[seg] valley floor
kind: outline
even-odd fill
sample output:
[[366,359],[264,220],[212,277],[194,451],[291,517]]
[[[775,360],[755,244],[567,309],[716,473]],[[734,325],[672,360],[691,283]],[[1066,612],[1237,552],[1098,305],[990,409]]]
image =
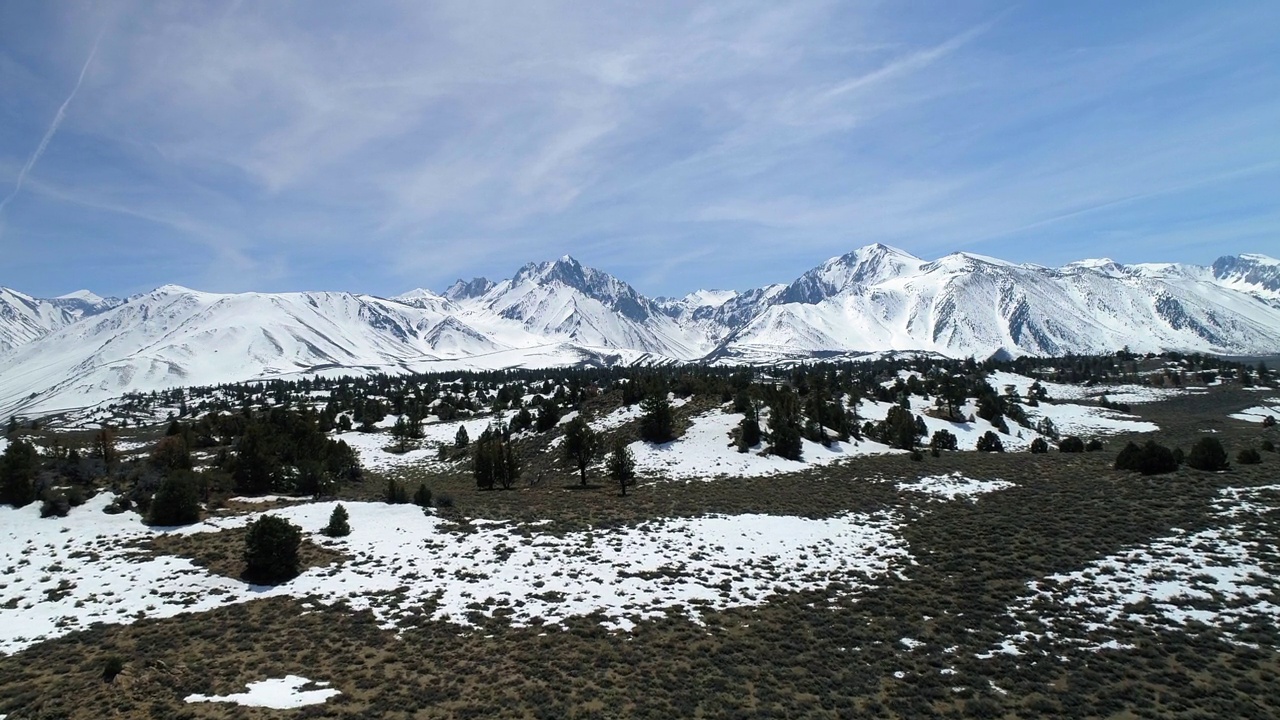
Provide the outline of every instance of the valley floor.
[[[1280,717],[1280,636],[1279,455],[1263,452],[1263,463],[1210,474],[1185,468],[1149,478],[1110,469],[1123,441],[1151,437],[1184,448],[1211,432],[1232,451],[1277,436],[1253,420],[1233,417],[1268,402],[1269,394],[1218,389],[1147,399],[1100,453],[948,453],[914,462],[901,452],[845,453],[837,461],[756,472],[736,465],[689,479],[664,469],[707,458],[651,460],[646,479],[624,498],[608,485],[578,489],[570,469],[552,462],[529,469],[544,481],[508,491],[479,492],[467,472],[427,457],[388,463],[341,501],[351,511],[352,536],[333,540],[318,534],[334,503],[230,502],[228,512],[182,530],[147,529],[135,514],[104,515],[105,494],[60,519],[40,520],[36,506],[0,513],[0,715],[19,718],[186,717],[535,717]],[[219,570],[239,549],[237,528],[268,511],[300,524],[315,549],[304,575],[275,588],[252,586]],[[386,476],[454,495],[455,508],[431,511],[372,502]],[[685,408],[692,443],[711,408]],[[113,683],[102,682],[103,667],[115,656],[125,667]]]

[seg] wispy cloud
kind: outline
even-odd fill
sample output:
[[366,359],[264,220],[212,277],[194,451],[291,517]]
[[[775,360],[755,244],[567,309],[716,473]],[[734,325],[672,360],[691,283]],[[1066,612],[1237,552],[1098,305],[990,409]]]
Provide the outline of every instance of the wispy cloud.
[[[630,6],[497,2],[163,5],[140,1],[102,6],[58,6],[0,26],[0,110],[45,133],[35,153],[16,133],[0,132],[0,166],[20,169],[6,208],[6,243],[24,244],[22,275],[61,292],[83,284],[111,293],[113,283],[207,282],[210,289],[333,287],[387,294],[418,285],[440,288],[459,275],[503,275],[526,262],[570,253],[623,275],[651,294],[683,294],[699,283],[735,287],[789,279],[821,260],[866,242],[885,241],[926,256],[963,248],[1044,263],[1109,252],[1117,236],[1131,253],[1177,250],[1185,261],[1214,241],[1226,252],[1264,249],[1227,243],[1232,228],[1250,228],[1240,242],[1256,242],[1258,224],[1273,215],[1280,103],[1271,91],[1280,63],[1271,49],[1280,14],[1272,3],[1173,7],[1156,17],[1125,5],[1097,9],[983,1],[939,5],[926,15],[894,3],[736,1],[699,6],[661,2]],[[79,80],[52,121],[29,116],[37,91],[79,70]],[[105,248],[136,261],[137,269],[108,275],[69,265],[63,258]],[[109,26],[84,65],[69,50]],[[1159,245],[1162,228],[1179,242]],[[194,270],[197,257],[215,270]]]
[[67,109],[82,85],[86,75],[97,53],[102,37],[102,32],[99,32],[70,92],[59,107],[36,148],[27,161],[19,171],[12,190],[0,203],[0,213],[5,209],[21,190],[28,176],[37,164],[65,119]]

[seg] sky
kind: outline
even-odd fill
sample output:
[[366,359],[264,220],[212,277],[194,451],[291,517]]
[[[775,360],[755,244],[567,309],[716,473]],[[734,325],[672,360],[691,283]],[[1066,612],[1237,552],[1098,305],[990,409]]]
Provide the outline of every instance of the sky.
[[985,2],[517,2],[160,2],[0,1],[0,284],[46,298],[82,288],[123,297],[170,283],[216,292],[344,290],[388,296],[419,287],[441,290],[458,277],[510,277],[522,264],[568,255],[626,280],[644,294],[678,296],[699,288],[743,289],[792,279],[829,258],[878,241],[929,259],[960,250],[1055,267],[1081,258],[1208,263],[1220,255],[1280,250],[1280,2]]

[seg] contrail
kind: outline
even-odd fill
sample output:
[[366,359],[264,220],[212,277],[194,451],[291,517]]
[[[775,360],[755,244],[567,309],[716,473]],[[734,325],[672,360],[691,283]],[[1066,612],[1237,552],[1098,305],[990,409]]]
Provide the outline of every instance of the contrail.
[[0,212],[19,194],[27,176],[39,160],[63,121],[67,108],[78,91],[95,56],[105,29],[97,35],[90,53],[80,72],[76,83],[67,97],[57,111],[50,125],[36,149],[19,173],[14,188],[4,200],[0,202]]

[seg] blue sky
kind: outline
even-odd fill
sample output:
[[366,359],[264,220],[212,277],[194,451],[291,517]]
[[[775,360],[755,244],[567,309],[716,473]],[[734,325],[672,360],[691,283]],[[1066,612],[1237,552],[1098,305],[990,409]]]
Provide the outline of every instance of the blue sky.
[[1208,263],[1219,255],[1280,250],[1280,2],[722,2],[710,3],[318,2],[91,3],[6,0],[0,14],[0,284],[47,297],[82,288],[123,296],[170,282],[212,291],[338,289],[389,295],[420,286],[440,290],[457,277],[508,277],[524,262],[571,254],[654,295],[785,282],[826,259],[876,241],[931,258],[961,250],[1053,266],[1084,257]]

